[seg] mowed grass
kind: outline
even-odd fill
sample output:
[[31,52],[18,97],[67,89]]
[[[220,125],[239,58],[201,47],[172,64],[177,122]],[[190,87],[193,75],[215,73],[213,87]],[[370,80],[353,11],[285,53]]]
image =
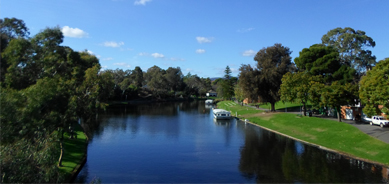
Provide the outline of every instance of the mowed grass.
[[[381,163],[389,167],[389,144],[368,135],[351,125],[344,123],[316,117],[302,117],[295,114],[283,113],[258,113],[251,110],[252,113],[243,114],[240,118],[244,118],[259,125],[296,138],[305,141],[319,145],[353,156]],[[247,108],[235,105],[231,109],[240,112],[244,111]],[[222,102],[217,105],[224,107],[228,102]]]
[[217,103],[217,108],[224,109],[230,111],[233,116],[235,116],[237,112],[238,116],[239,117],[246,114],[253,114],[263,112],[262,110],[258,110],[250,107],[241,106],[241,105],[236,103],[232,101],[224,101]]
[[[287,110],[298,110],[300,109],[302,105],[301,103],[287,102],[284,103],[280,101],[275,104],[275,109],[277,110],[281,110],[287,108]],[[259,107],[266,109],[270,109],[271,108],[271,104],[269,103],[265,104],[259,104],[258,103]],[[308,109],[312,107],[312,105],[308,102],[306,105]]]
[[63,156],[62,167],[59,169],[66,173],[66,175],[70,175],[78,164],[81,164],[82,159],[86,153],[87,146],[87,139],[80,125],[76,124],[74,128],[74,131],[77,135],[77,139],[71,139],[70,140],[69,135],[65,134],[64,137],[64,154]]

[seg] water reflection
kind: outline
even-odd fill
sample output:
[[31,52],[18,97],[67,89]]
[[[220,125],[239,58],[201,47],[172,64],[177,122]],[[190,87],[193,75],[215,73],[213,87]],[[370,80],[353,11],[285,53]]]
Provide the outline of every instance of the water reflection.
[[388,172],[386,168],[378,167],[372,164],[367,163],[349,158],[300,143],[282,136],[266,131],[253,131],[257,128],[248,128],[246,132],[245,142],[240,151],[241,155],[239,169],[245,178],[254,179],[258,182],[267,183],[303,182],[328,183],[374,183],[388,181],[382,173]]
[[213,118],[214,124],[220,126],[230,126],[232,122],[231,120],[226,120]]
[[87,162],[75,182],[83,183],[90,182],[92,178],[97,177],[101,179],[103,183],[159,183],[163,182],[174,183],[249,183],[257,182],[276,183],[292,182],[296,183],[319,182],[360,182],[371,183],[387,181],[388,175],[388,170],[371,164],[347,158],[312,147],[306,145],[267,131],[258,127],[235,120],[217,120],[213,118],[211,110],[206,107],[204,101],[163,103],[154,104],[130,105],[119,108],[110,108],[100,113],[95,122],[82,123],[91,136],[91,141],[88,147],[88,155]]

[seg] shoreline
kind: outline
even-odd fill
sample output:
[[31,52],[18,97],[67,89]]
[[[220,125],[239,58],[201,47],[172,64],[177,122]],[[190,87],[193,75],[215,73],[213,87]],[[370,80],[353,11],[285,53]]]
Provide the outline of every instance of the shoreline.
[[[360,130],[354,126],[345,123],[341,123],[330,120],[320,118],[314,121],[302,117],[301,121],[294,118],[290,120],[292,113],[277,112],[273,115],[262,110],[248,106],[241,106],[233,101],[234,105],[229,102],[225,102],[217,105],[221,108],[229,111],[237,118],[244,123],[245,118],[251,124],[260,127],[264,129],[306,144],[314,146],[320,149],[339,154],[343,156],[359,160],[388,168],[389,168],[389,162],[385,150],[388,150],[389,144]],[[238,116],[236,117],[235,116],[237,111]]]
[[[79,173],[85,164],[87,159],[87,153],[88,149],[89,139],[84,130],[80,124],[76,124],[75,129],[75,134],[76,132],[78,138],[74,139],[65,138],[67,139],[63,142],[67,146],[63,158],[64,156],[62,167],[59,167],[59,169],[63,170],[65,177],[63,182],[68,183],[73,183]],[[75,160],[73,159],[65,158],[68,157],[75,157],[73,156],[80,158]],[[68,167],[73,168],[70,170],[65,168],[70,168]]]
[[298,141],[311,146],[316,147],[320,149],[334,153],[339,154],[343,156],[369,163],[381,166],[382,167],[384,167],[389,168],[389,165],[367,159],[355,156],[352,155],[348,153],[339,151],[322,146],[317,144],[302,140],[286,134],[271,129],[260,125],[254,122],[246,121],[242,120],[239,118],[234,116],[234,118],[245,123],[248,123],[252,125],[257,126],[268,131],[287,137],[296,141]]

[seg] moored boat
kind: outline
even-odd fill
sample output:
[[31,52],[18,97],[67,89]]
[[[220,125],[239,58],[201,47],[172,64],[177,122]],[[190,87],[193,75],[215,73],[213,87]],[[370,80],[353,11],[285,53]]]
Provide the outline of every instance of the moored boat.
[[213,104],[213,100],[211,99],[209,99],[205,101],[205,104],[208,105],[212,105]]
[[226,110],[222,109],[213,109],[213,114],[215,119],[231,119],[232,117],[230,112]]

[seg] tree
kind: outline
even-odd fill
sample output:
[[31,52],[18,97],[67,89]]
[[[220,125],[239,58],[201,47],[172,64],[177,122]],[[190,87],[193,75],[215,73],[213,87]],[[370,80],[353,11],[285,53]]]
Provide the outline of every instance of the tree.
[[355,76],[356,71],[352,68],[346,65],[341,63],[339,56],[339,52],[331,46],[327,46],[319,44],[314,44],[308,48],[304,48],[299,54],[299,56],[294,59],[294,61],[299,71],[305,71],[309,74],[313,76],[318,75],[322,76],[325,83],[329,84],[334,81],[340,81],[344,84],[350,82],[352,82]]
[[105,105],[101,102],[102,97],[100,81],[98,74],[100,66],[97,58],[85,52],[74,52],[71,48],[59,45],[63,42],[62,31],[57,27],[45,29],[30,39],[19,36],[11,39],[2,52],[2,57],[7,64],[6,72],[0,96],[0,107],[8,107],[0,112],[0,117],[2,134],[0,134],[0,144],[2,152],[0,157],[2,182],[23,182],[27,183],[38,182],[55,182],[62,181],[63,177],[56,164],[60,150],[58,142],[64,133],[68,131],[68,127],[82,115],[89,113],[82,110],[94,110]]
[[202,85],[201,78],[196,75],[192,75],[190,72],[185,76],[184,76],[183,80],[185,84],[185,90],[184,88],[185,93],[189,96],[193,95],[197,95],[196,96],[200,94],[200,91],[203,86]]
[[284,75],[282,79],[282,83],[280,87],[280,93],[282,102],[283,101],[295,102],[302,103],[303,105],[304,112],[303,113],[305,117],[306,115],[306,104],[309,100],[311,101],[315,101],[314,94],[316,94],[312,92],[311,86],[316,82],[321,82],[321,76],[319,75],[315,76],[311,76],[311,75],[305,72],[301,72],[293,73],[293,74],[289,72],[288,73]]
[[153,67],[149,68],[145,74],[145,77],[144,77],[147,83],[147,87],[151,90],[153,91],[154,95],[161,97],[167,94],[169,89],[168,90],[168,85],[166,80],[164,76],[166,73],[166,71],[155,65]]
[[239,101],[237,102],[242,102],[243,104],[243,101],[245,98],[243,90],[240,86],[238,82],[236,86],[235,84],[234,90],[235,98]]
[[258,98],[258,92],[257,79],[258,71],[249,65],[243,65],[239,68],[240,74],[239,72],[239,77],[238,86],[241,88],[243,95],[244,98],[248,98],[252,100],[257,100]]
[[166,75],[165,73],[164,77],[166,80],[168,86],[171,92],[172,91],[181,91],[183,87],[183,75],[181,71],[180,67],[175,68],[171,67],[170,67],[166,70]]
[[[318,44],[314,44],[309,48],[304,48],[300,53],[299,57],[295,58],[295,62],[300,72],[292,74],[288,74],[283,77],[280,93],[284,101],[299,100],[304,106],[304,110],[306,110],[305,103],[309,100],[316,105],[334,107],[339,114],[340,110],[340,105],[346,105],[353,104],[354,99],[356,99],[357,93],[355,82],[356,70],[344,63],[339,58],[339,53],[332,47]],[[347,89],[343,87],[347,85]]]
[[[3,18],[5,19],[0,19],[0,52],[3,53],[4,49],[8,46],[9,42],[13,39],[18,39],[16,38],[24,39],[28,39],[28,35],[29,35],[28,29],[25,24],[23,20],[18,19],[14,18]],[[0,82],[3,82],[6,71],[9,66],[4,58],[0,55],[0,62],[1,60],[0,67]]]
[[358,85],[349,83],[345,84],[340,84],[337,80],[330,85],[325,85],[321,83],[315,83],[312,91],[315,91],[320,94],[320,98],[321,106],[326,106],[334,108],[337,112],[338,121],[341,122],[341,115],[340,113],[342,104],[343,105],[348,105],[355,104],[355,99],[357,99],[358,95]]
[[337,49],[340,54],[340,58],[343,63],[348,65],[357,70],[359,74],[363,73],[367,70],[371,69],[372,66],[376,64],[376,58],[368,48],[372,48],[375,47],[375,42],[371,37],[367,36],[365,32],[360,30],[355,31],[355,30],[349,27],[343,28],[338,27],[329,31],[327,34],[323,35],[322,39],[322,43],[329,46],[332,46]]
[[229,67],[230,66],[227,66],[224,72],[225,72],[224,79],[221,84],[221,86],[222,94],[223,98],[227,99],[231,99],[232,96],[234,96],[234,81],[232,79],[231,73],[232,73]]
[[[366,105],[363,110],[368,116],[372,116],[378,114],[382,112],[389,115],[389,79],[389,58],[386,59],[379,61],[375,67],[371,70],[367,72],[366,76],[363,76],[359,84],[360,85],[359,96],[362,102]],[[381,110],[377,107],[382,104],[383,108]]]
[[142,86],[143,78],[143,73],[142,69],[138,66],[136,66],[131,75],[135,86],[138,87],[142,87],[143,85]]
[[275,103],[280,100],[280,95],[278,92],[280,88],[282,76],[288,72],[291,72],[295,70],[295,66],[291,61],[291,52],[288,47],[285,47],[278,43],[273,46],[261,49],[256,55],[254,59],[257,63],[257,84],[258,94],[263,101],[271,103],[271,111],[275,112]]

